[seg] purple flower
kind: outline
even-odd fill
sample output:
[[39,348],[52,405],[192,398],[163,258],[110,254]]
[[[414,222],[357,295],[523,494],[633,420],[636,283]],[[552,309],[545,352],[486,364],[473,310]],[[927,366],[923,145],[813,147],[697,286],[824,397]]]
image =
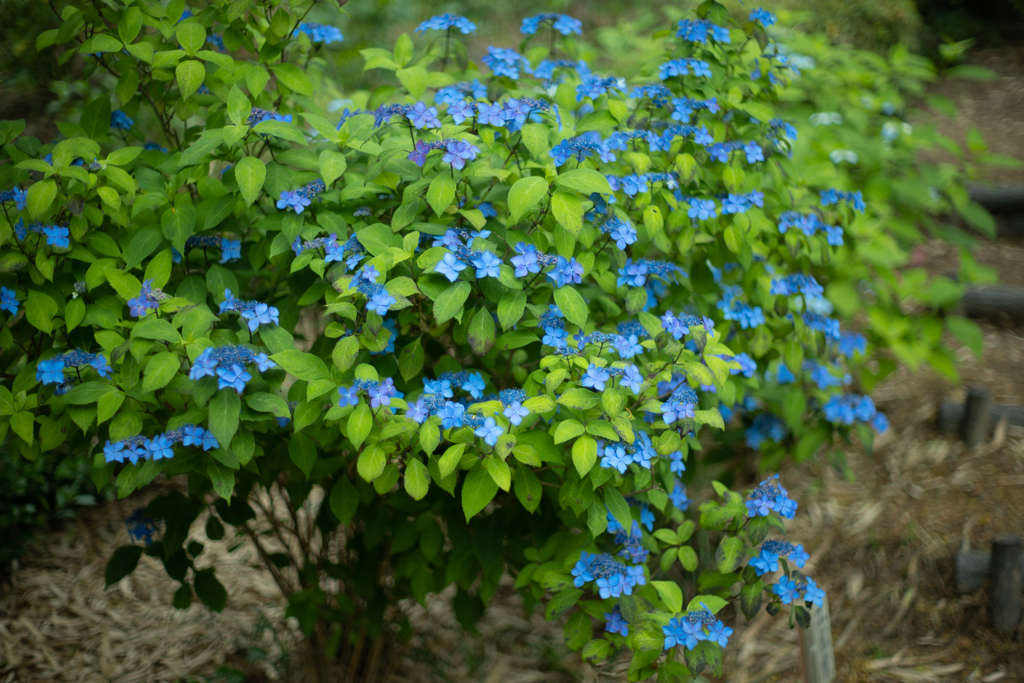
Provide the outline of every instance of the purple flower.
[[377,408],[390,405],[390,398],[397,396],[397,391],[391,378],[385,378],[385,380],[376,386],[369,389],[368,394],[370,398],[370,404],[372,408]]
[[423,167],[426,161],[427,156],[432,149],[430,145],[421,140],[417,140],[415,144],[415,149],[408,155],[407,159],[412,160],[418,167]]
[[360,401],[359,391],[355,386],[349,387],[343,386],[339,388],[340,399],[339,404],[340,407],[353,406],[358,405]]
[[409,404],[406,415],[409,418],[420,424],[422,424],[429,416],[429,409],[425,400],[418,401],[415,401]]
[[437,116],[437,108],[432,106],[428,107],[424,102],[417,102],[407,114],[410,121],[417,129],[430,128],[439,128],[441,124]]

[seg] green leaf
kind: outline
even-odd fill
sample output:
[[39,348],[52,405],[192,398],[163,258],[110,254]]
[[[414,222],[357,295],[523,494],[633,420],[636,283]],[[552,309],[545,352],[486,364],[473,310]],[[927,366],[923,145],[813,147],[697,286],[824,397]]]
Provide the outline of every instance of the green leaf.
[[175,74],[182,99],[186,99],[196,92],[205,79],[206,71],[202,62],[194,60],[187,60],[178,64],[175,70]]
[[764,584],[759,580],[752,584],[744,585],[740,593],[740,606],[747,619],[752,619],[759,611],[761,607],[763,599]]
[[72,405],[86,405],[97,402],[104,396],[117,390],[114,386],[102,381],[89,381],[75,386],[66,396],[65,401]]
[[485,471],[481,465],[477,463],[468,473],[464,481],[461,495],[463,511],[467,522],[489,504],[498,491],[498,485],[490,475]]
[[702,605],[708,609],[713,614],[715,614],[728,604],[726,600],[720,597],[712,595],[697,595],[688,603],[687,608],[688,612],[693,610],[700,609]]
[[632,529],[632,518],[630,513],[629,506],[625,499],[619,491],[610,485],[605,487],[605,494],[604,498],[607,509],[611,512],[616,521],[625,529]]
[[159,231],[152,227],[148,227],[140,230],[133,238],[129,246],[128,253],[125,265],[125,270],[131,270],[154,252],[159,245],[163,242],[164,238]]
[[203,48],[206,40],[206,32],[203,26],[196,22],[186,22],[179,24],[176,28],[175,35],[181,47],[190,57]]
[[296,65],[287,62],[269,67],[276,77],[278,81],[296,93],[309,97],[313,97],[313,89],[312,82],[304,71]]
[[217,392],[209,404],[209,429],[222,447],[227,447],[238,428],[241,403],[239,396],[233,389],[222,389]]
[[182,339],[180,335],[170,322],[164,319],[153,316],[149,316],[144,318],[133,327],[131,334],[132,338],[138,338],[171,342],[172,343],[180,343]]
[[65,308],[65,325],[68,332],[72,331],[81,323],[84,318],[86,309],[84,299],[80,297],[68,302]]
[[581,478],[585,476],[593,467],[597,459],[597,445],[596,440],[589,436],[582,436],[574,443],[572,451],[573,462]]
[[371,431],[373,422],[372,413],[369,407],[366,403],[360,403],[353,411],[349,417],[346,434],[356,450],[361,446]]
[[250,116],[252,107],[251,103],[244,93],[239,89],[237,85],[233,85],[229,92],[227,106],[228,115],[233,123],[237,125],[243,124]]
[[176,206],[167,208],[161,216],[161,227],[164,235],[180,253],[185,254],[185,242],[191,236],[196,224],[196,208],[187,202]]
[[426,86],[428,77],[426,70],[423,67],[416,66],[408,68],[400,69],[396,71],[396,75],[400,82],[409,92],[414,99],[420,98]]
[[382,223],[376,223],[357,232],[356,236],[362,246],[373,256],[379,256],[388,252],[393,248],[401,249],[403,245],[401,238],[395,234],[392,228]]
[[581,201],[576,196],[559,191],[552,194],[551,205],[551,210],[557,222],[574,237],[578,236],[582,228],[584,211]]
[[129,546],[123,546],[114,551],[105,568],[105,589],[119,582],[126,576],[134,571],[136,567],[144,549],[142,546],[131,545]]
[[413,343],[406,345],[399,354],[398,360],[400,373],[405,381],[409,381],[418,376],[422,369],[424,364],[424,342],[422,336]]
[[484,468],[499,487],[503,490],[508,491],[511,485],[511,473],[507,464],[493,453],[490,453],[481,463],[482,467]]
[[726,573],[732,572],[737,567],[744,557],[746,548],[742,539],[733,536],[725,538],[719,546],[716,552],[716,560],[719,571]]
[[50,334],[53,330],[53,322],[58,310],[57,304],[50,296],[36,290],[30,290],[25,305],[25,314],[30,324],[45,334]]
[[358,491],[348,478],[343,472],[332,488],[329,500],[330,509],[342,523],[350,523],[354,518],[358,505]]
[[539,480],[533,470],[528,467],[523,465],[518,465],[514,486],[514,491],[517,498],[528,512],[533,513],[540,504],[542,495],[542,487]]
[[483,356],[487,354],[493,346],[495,341],[495,324],[491,312],[485,307],[481,307],[470,322],[468,333],[468,342],[475,355]]
[[969,347],[974,353],[977,358],[981,359],[983,348],[983,335],[980,327],[974,322],[964,317],[953,315],[946,316],[946,323],[949,330],[954,336]]
[[262,135],[272,135],[305,146],[309,144],[301,130],[294,124],[276,120],[265,120],[253,127],[253,132]]
[[[207,473],[211,480],[214,492],[224,500],[230,500],[235,485],[234,471],[229,467],[212,458],[207,461]],[[215,452],[224,452],[219,449]]]
[[471,290],[471,286],[468,282],[462,281],[451,285],[435,299],[433,312],[436,324],[441,324],[460,314]]
[[503,330],[507,330],[517,324],[521,319],[524,313],[527,300],[526,292],[520,290],[513,292],[506,292],[498,302],[497,312],[499,320]]
[[25,411],[20,411],[10,416],[10,428],[30,446],[34,443],[34,417],[32,413]]
[[571,287],[561,287],[555,290],[554,298],[557,305],[567,320],[576,325],[582,329],[585,325],[588,317],[588,307],[586,302],[578,291]]
[[578,421],[574,419],[567,419],[560,422],[556,428],[553,436],[555,444],[563,443],[584,433],[584,426]]
[[345,156],[337,152],[330,150],[324,150],[319,157],[319,166],[322,180],[329,189],[335,180],[343,175],[347,168],[347,164]]
[[36,218],[42,215],[50,208],[57,194],[56,182],[52,179],[47,179],[42,181],[34,183],[29,189],[27,193],[27,207],[32,218]]
[[427,493],[429,489],[430,479],[428,468],[418,459],[414,457],[410,457],[406,462],[406,466],[404,480],[404,486],[407,493],[415,500],[421,500]]
[[698,566],[698,558],[694,549],[689,546],[683,546],[679,548],[678,554],[678,558],[680,562],[686,570],[692,572],[696,570]]
[[723,418],[717,408],[713,408],[708,410],[696,410],[694,419],[697,424],[707,424],[713,427],[724,430],[725,427]]
[[286,401],[278,395],[262,392],[264,393],[247,394],[245,398],[247,405],[254,410],[261,412],[271,413],[276,417],[287,418],[291,419],[291,412]]
[[289,440],[288,447],[289,455],[290,459],[308,479],[317,459],[317,449],[313,442],[306,436],[300,434],[294,436]]
[[273,354],[271,359],[290,374],[301,380],[311,381],[330,378],[330,374],[324,361],[317,356],[292,349]]
[[360,476],[367,482],[371,482],[378,478],[384,472],[386,461],[386,457],[384,451],[378,445],[373,445],[363,450],[360,454],[357,463],[357,470]]
[[227,594],[225,587],[214,577],[214,568],[195,571],[194,586],[196,594],[202,602],[208,606],[213,612],[222,612],[226,604]]
[[216,129],[207,130],[197,139],[192,142],[188,148],[184,151],[179,159],[178,164],[179,169],[198,164],[209,154],[218,148],[223,142],[223,129],[215,128]]
[[146,366],[142,384],[142,392],[148,393],[165,387],[179,371],[181,367],[181,360],[176,354],[169,352],[162,352],[152,356]]
[[456,184],[454,179],[448,174],[441,172],[432,179],[426,195],[427,202],[438,217],[453,203],[455,196]]
[[508,196],[509,217],[508,222],[509,226],[517,222],[543,198],[548,191],[549,185],[547,181],[540,177],[530,176],[521,179],[514,184],[510,190]]
[[669,612],[674,614],[680,612],[682,608],[683,598],[682,592],[679,586],[673,581],[651,581],[659,596],[668,608]]
[[255,157],[246,156],[237,163],[235,170],[235,177],[243,198],[247,205],[252,205],[262,191],[266,177],[266,165]]
[[119,391],[113,390],[100,397],[97,402],[97,424],[101,424],[115,415],[125,399],[125,395]]
[[575,190],[587,195],[594,193],[612,195],[612,190],[605,176],[596,170],[585,168],[578,168],[559,175],[555,179],[555,183],[559,186]]

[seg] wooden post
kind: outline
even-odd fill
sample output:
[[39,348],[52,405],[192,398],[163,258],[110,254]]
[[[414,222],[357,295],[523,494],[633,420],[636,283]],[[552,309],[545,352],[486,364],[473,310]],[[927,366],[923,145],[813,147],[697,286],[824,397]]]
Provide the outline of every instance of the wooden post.
[[974,447],[984,442],[988,434],[991,404],[991,392],[987,387],[976,385],[968,387],[968,394],[961,426],[961,435],[967,447]]
[[1001,535],[993,539],[992,546],[991,581],[991,602],[993,625],[996,630],[1005,635],[1011,634],[1021,621],[1022,611],[1022,593],[1021,556],[1024,551],[1024,544],[1019,536]]
[[809,630],[798,629],[798,638],[801,651],[801,670],[803,674],[805,683],[830,683],[834,680],[836,672],[828,601],[826,596],[821,608],[814,606],[810,609],[811,622]]

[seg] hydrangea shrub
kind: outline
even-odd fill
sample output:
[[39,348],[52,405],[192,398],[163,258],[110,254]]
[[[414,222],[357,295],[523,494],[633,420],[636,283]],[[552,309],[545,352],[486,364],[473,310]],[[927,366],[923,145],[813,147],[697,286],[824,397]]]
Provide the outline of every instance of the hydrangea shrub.
[[808,553],[782,537],[798,506],[775,476],[742,494],[715,480],[714,494],[693,510],[683,481],[721,457],[760,448],[767,469],[789,453],[804,460],[827,441],[888,428],[869,397],[851,390],[851,374],[877,351],[830,313],[829,283],[875,269],[860,247],[885,233],[856,188],[811,184],[791,157],[798,131],[777,115],[778,98],[799,71],[770,36],[773,16],[759,9],[738,27],[713,0],[657,38],[665,51],[631,82],[577,58],[579,20],[547,13],[523,20],[521,47],[491,47],[474,63],[461,39],[477,29],[464,16],[433,16],[389,49],[364,49],[365,66],[387,83],[353,98],[338,120],[318,97],[323,63],[342,31],[304,20],[315,1],[108,2],[67,4],[62,28],[42,34],[39,46],[85,62],[87,76],[108,87],[53,144],[22,135],[24,122],[2,122],[0,344],[6,372],[0,385],[0,434],[21,457],[91,457],[97,485],[113,480],[122,498],[164,475],[187,475],[189,495],[162,495],[137,516],[138,544],[117,549],[107,566],[108,585],[133,571],[142,553],[161,560],[178,587],[173,604],[223,608],[227,595],[188,528],[208,509],[207,537],[248,536],[280,587],[311,648],[318,680],[333,680],[336,653],[364,638],[387,638],[395,601],[457,586],[455,612],[470,625],[509,568],[532,604],[543,601],[548,618],[567,616],[566,642],[594,662],[631,650],[630,679],[685,680],[707,667],[720,672],[733,607],[751,617],[763,607],[803,626],[826,595],[802,569]]

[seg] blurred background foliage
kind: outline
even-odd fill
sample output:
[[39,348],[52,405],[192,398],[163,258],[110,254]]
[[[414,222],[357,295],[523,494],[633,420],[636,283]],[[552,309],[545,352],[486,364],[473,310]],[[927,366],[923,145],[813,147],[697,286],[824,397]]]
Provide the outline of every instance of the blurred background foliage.
[[[666,25],[665,21],[690,12],[698,0],[667,3],[661,0],[523,0],[513,3],[496,3],[491,0],[349,0],[340,13],[335,2],[321,2],[307,19],[340,26],[346,40],[330,61],[338,66],[331,76],[348,91],[373,85],[372,74],[363,74],[360,48],[392,44],[400,33],[413,30],[424,18],[448,11],[470,17],[479,27],[469,46],[471,55],[481,54],[489,44],[511,46],[520,42],[519,25],[522,18],[543,11],[566,12],[582,20],[589,36],[605,53],[635,64],[640,61],[627,37]],[[978,45],[1000,44],[1024,36],[1024,0],[796,0],[728,1],[735,15],[745,18],[756,5],[780,14],[781,24],[826,37],[833,44],[847,44],[886,55],[896,43],[936,60],[941,45],[974,38]],[[40,32],[57,26],[57,15],[65,0],[1,0],[0,5],[0,118],[23,118],[39,122],[60,111],[66,113],[89,94],[80,79],[86,66],[77,58],[60,65],[56,50],[36,51],[35,42]],[[40,131],[28,131],[45,138],[45,123]]]

